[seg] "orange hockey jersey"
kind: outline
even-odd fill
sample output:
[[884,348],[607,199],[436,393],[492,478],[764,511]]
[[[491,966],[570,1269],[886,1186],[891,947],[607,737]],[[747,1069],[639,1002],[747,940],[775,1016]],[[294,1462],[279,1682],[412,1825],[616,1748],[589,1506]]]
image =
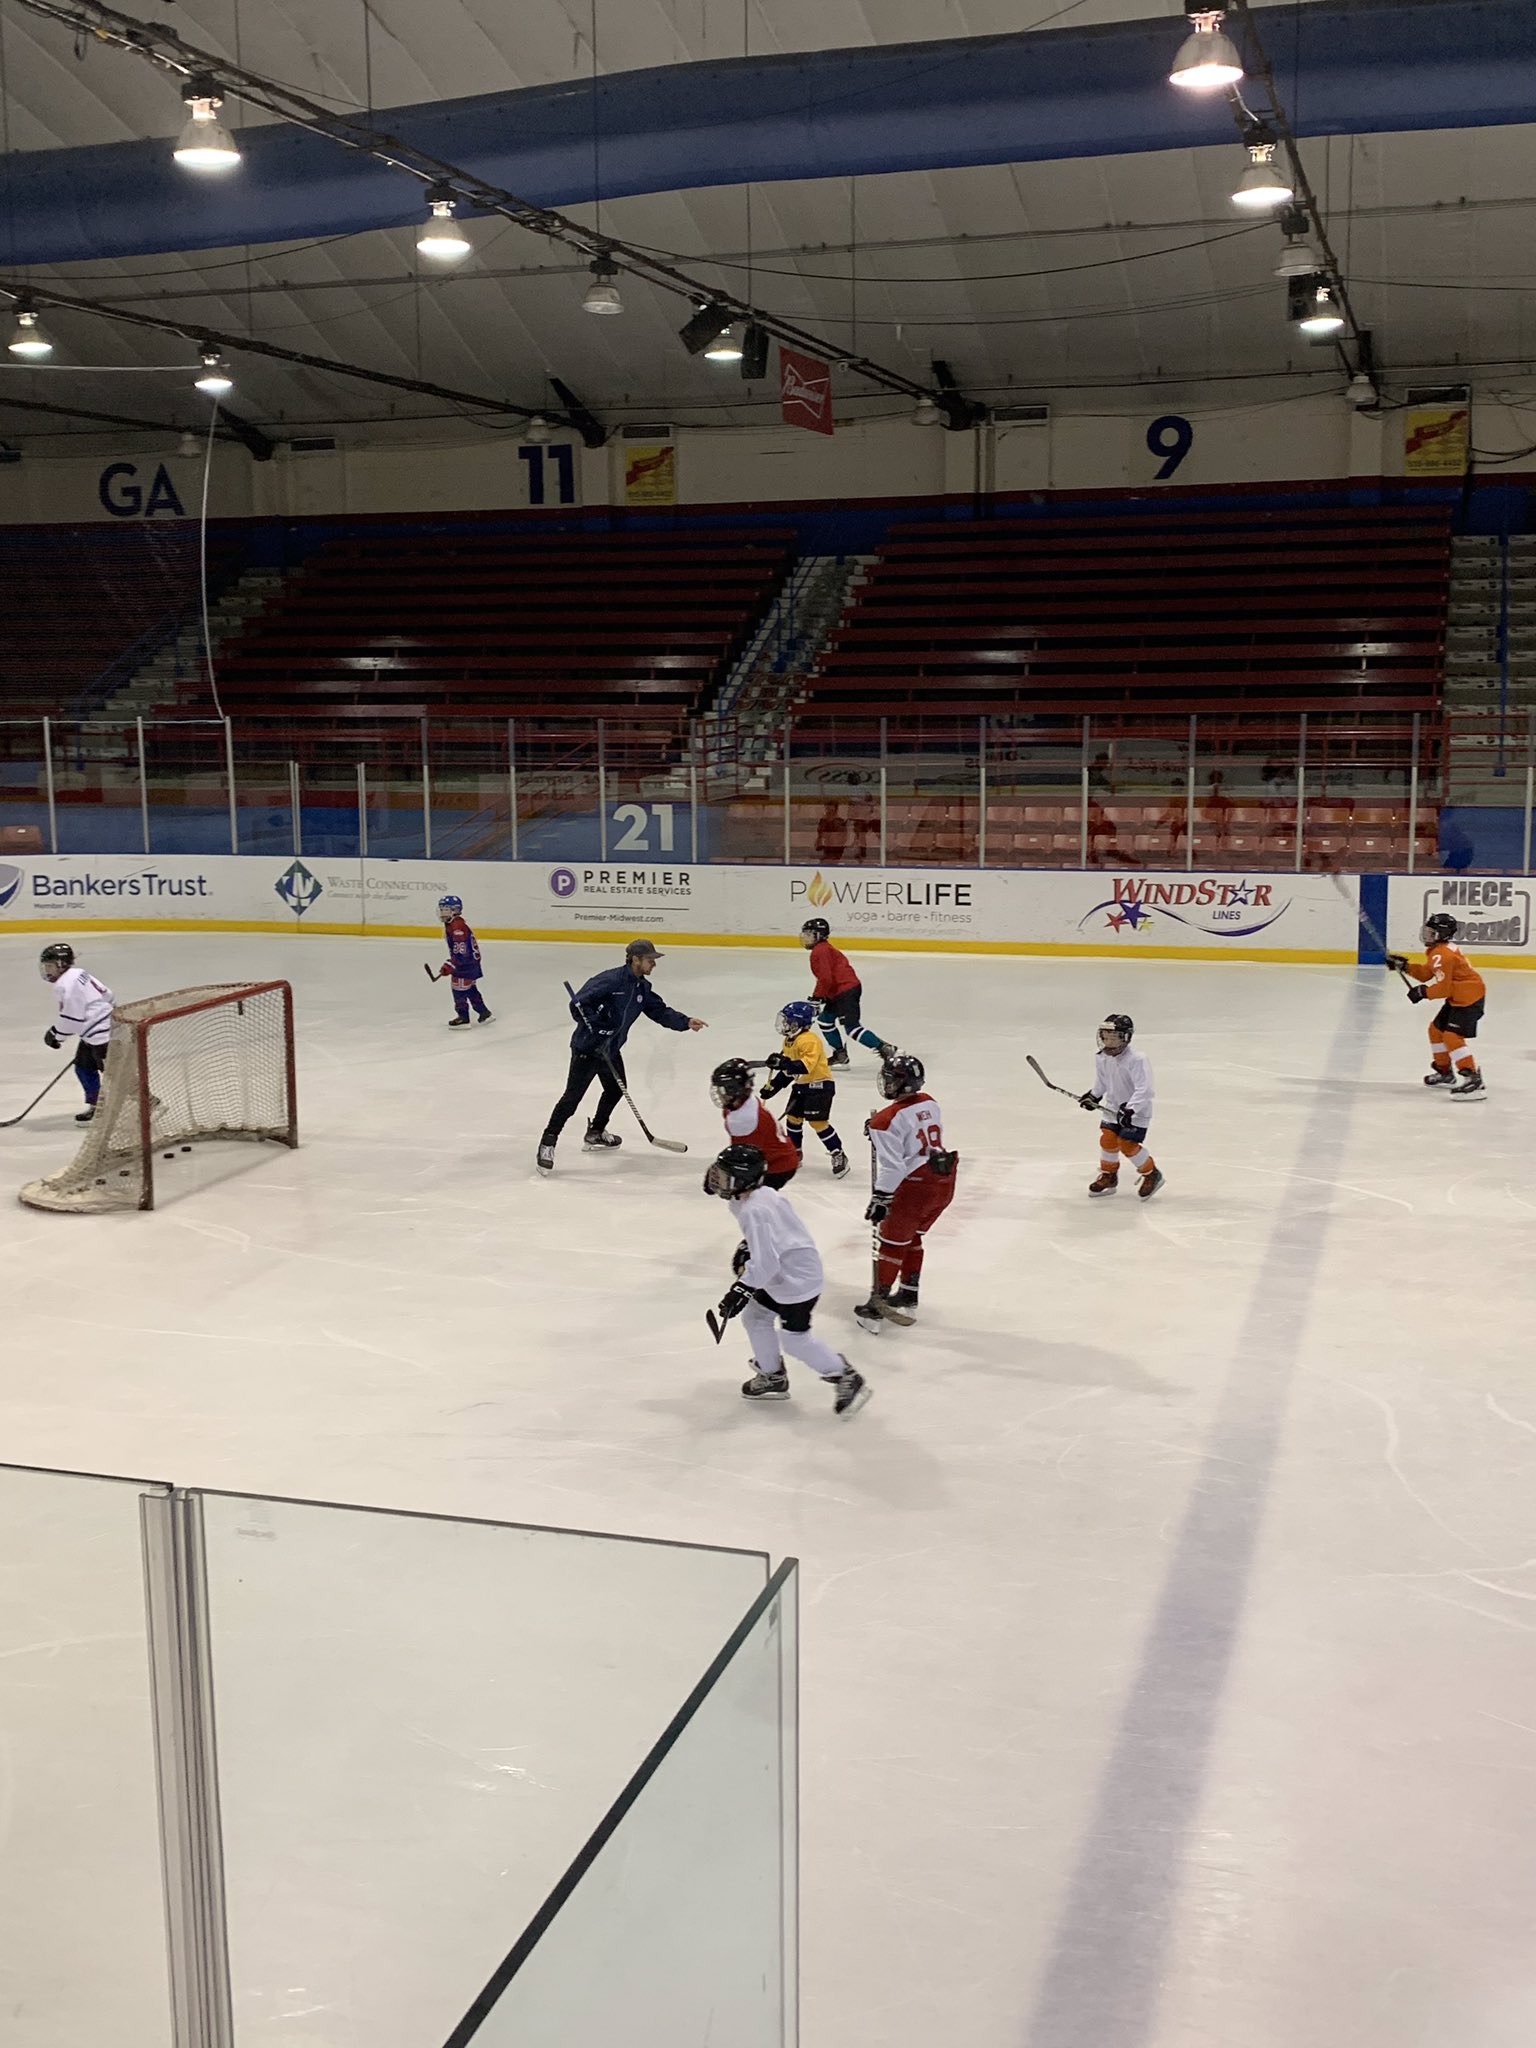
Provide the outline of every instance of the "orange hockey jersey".
[[1423,966],[1410,964],[1406,971],[1410,977],[1424,984],[1426,994],[1457,1007],[1469,1006],[1485,998],[1486,990],[1484,979],[1468,961],[1458,946],[1449,942],[1440,942],[1428,947]]

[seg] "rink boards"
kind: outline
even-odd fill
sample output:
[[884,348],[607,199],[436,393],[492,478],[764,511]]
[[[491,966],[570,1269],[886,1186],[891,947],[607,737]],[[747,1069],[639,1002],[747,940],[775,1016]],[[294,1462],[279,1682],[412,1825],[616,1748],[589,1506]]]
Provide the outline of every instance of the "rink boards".
[[1467,945],[1489,964],[1524,965],[1530,958],[1530,881],[1521,877],[1341,877],[1253,872],[1076,872],[1011,870],[517,863],[266,856],[27,856],[0,866],[0,932],[217,930],[418,937],[441,945],[435,906],[442,894],[459,894],[481,939],[591,940],[603,943],[637,932],[670,944],[792,945],[805,918],[824,915],[842,941],[865,947],[945,952],[1251,960],[1343,964],[1380,959],[1370,926],[1404,952],[1413,950],[1425,915],[1444,908],[1463,922]]

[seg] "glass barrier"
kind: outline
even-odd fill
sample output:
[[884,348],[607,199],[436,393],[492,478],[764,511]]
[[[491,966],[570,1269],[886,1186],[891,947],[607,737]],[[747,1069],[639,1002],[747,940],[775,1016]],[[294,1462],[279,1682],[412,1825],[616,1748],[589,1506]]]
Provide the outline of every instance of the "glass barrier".
[[61,853],[126,853],[143,851],[141,792],[136,732],[132,724],[51,723],[53,787],[57,826],[57,850]]
[[679,2048],[682,2043],[719,2043],[734,2048],[793,2048],[797,2041],[796,1582],[793,1562],[783,1566],[457,2028],[446,2038],[446,2048],[562,2048]]
[[[788,784],[789,858],[794,865],[837,866],[901,865],[905,856],[890,839],[890,822],[883,794],[881,721],[852,718],[796,723],[785,737],[781,790]],[[897,823],[900,847],[907,847],[907,804],[905,800]]]
[[[1536,707],[1510,691],[1432,717],[1362,710],[1169,718],[1108,709],[1086,719],[1053,712],[961,718],[905,711],[884,717],[807,711],[785,727],[755,713],[681,724],[672,710],[601,718],[330,718],[309,723],[244,717],[231,722],[237,840],[242,852],[480,860],[513,858],[554,864],[683,865],[710,861],[839,866],[901,865],[1182,869],[1189,866],[1529,873],[1536,763]],[[231,850],[225,726],[217,720],[151,721],[138,722],[105,717],[52,723],[46,753],[42,720],[0,721],[0,852],[66,852],[216,854]]]
[[301,2015],[323,2011],[325,2048],[418,2048],[444,2040],[472,1987],[490,1976],[512,1930],[526,1925],[766,1582],[762,1555],[213,1493],[201,1499],[235,2048],[290,2048]]
[[161,854],[226,854],[231,851],[229,794],[226,752],[226,729],[221,721],[144,722],[144,773],[151,851]]
[[590,864],[604,859],[605,830],[601,792],[599,735],[594,721],[563,724],[545,719],[518,719],[515,734],[518,858],[540,862]]
[[0,1466],[0,1755],[3,1759],[3,1840],[0,1857],[0,2038],[20,2048],[171,2048],[172,2026],[157,1789],[156,1742],[141,1509],[167,1501],[168,1489],[140,1483]]
[[940,716],[886,723],[886,856],[888,865],[937,866],[978,865],[981,834],[981,721]]

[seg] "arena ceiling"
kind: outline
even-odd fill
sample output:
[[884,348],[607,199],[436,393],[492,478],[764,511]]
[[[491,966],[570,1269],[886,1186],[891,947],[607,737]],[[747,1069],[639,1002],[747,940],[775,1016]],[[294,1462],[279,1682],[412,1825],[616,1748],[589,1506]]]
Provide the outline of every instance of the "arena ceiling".
[[[1100,155],[642,193],[603,202],[603,227],[689,265],[824,336],[924,380],[941,357],[969,396],[994,404],[1085,397],[1113,412],[1148,385],[1176,400],[1245,401],[1340,381],[1332,353],[1297,340],[1285,319],[1275,225],[1246,223],[1229,202],[1238,144],[1115,152]],[[300,241],[5,269],[76,294],[472,393],[541,407],[555,374],[609,425],[630,419],[769,425],[778,415],[774,389],[686,355],[675,336],[687,307],[644,284],[625,280],[622,318],[583,314],[584,264],[510,223],[471,222],[474,257],[447,276],[423,262],[403,226]],[[566,86],[589,97],[595,59],[599,76],[740,58],[1083,27],[1164,15],[1170,56],[1180,36],[1181,9],[1144,0],[594,0],[180,0],[174,21],[181,34],[341,108],[387,110],[529,87]],[[1362,320],[1372,328],[1389,385],[1475,370],[1485,384],[1520,386],[1536,359],[1536,151],[1528,125],[1310,137],[1301,145]],[[1,0],[7,149],[31,153],[176,134],[182,113],[171,82],[120,51],[75,47],[68,31]],[[86,374],[84,366],[181,363],[181,342],[62,310],[47,316],[67,371],[7,372],[0,394],[0,436],[59,449],[102,432],[92,421],[24,410],[14,399],[190,424],[200,404],[179,380]],[[424,435],[509,431],[509,419],[236,352],[237,407],[273,432]],[[840,418],[900,413],[903,401],[844,379],[837,388]],[[1280,39],[1294,12],[1329,0],[1282,0],[1261,14]],[[591,222],[589,201],[564,210]]]

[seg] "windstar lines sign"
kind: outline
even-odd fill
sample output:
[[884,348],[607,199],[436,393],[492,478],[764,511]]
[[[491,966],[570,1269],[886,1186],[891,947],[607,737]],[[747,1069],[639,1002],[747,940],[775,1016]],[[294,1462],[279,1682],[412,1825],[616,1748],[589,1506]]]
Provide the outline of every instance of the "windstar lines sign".
[[1190,877],[1174,880],[1153,876],[1113,877],[1111,896],[1093,905],[1079,920],[1078,929],[1108,930],[1117,934],[1138,935],[1153,929],[1162,917],[1213,937],[1247,938],[1275,924],[1290,907],[1290,896],[1277,899],[1275,881],[1249,878]]

